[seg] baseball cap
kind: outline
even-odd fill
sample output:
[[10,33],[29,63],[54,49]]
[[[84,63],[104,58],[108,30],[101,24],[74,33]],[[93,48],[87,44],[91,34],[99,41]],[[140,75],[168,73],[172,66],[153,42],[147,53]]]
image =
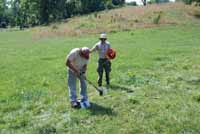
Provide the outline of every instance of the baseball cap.
[[82,47],[81,50],[81,54],[84,58],[89,59],[90,49],[87,47]]

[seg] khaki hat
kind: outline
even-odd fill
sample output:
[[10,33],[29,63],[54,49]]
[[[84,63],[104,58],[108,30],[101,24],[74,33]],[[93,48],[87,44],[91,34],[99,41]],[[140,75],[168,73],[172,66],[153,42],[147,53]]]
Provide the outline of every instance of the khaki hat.
[[100,34],[100,39],[107,39],[107,37],[105,33],[101,33],[103,34]]

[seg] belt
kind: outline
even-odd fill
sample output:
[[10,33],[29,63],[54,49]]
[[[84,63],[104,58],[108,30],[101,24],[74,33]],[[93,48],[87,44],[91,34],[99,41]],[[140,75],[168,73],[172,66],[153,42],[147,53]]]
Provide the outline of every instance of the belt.
[[106,58],[99,58],[99,60],[109,60]]

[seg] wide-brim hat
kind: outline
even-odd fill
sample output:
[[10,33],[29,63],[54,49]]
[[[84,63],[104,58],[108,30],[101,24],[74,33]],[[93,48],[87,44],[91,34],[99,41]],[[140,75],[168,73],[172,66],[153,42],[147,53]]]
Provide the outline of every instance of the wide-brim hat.
[[100,34],[100,39],[107,39],[107,35],[105,33],[101,33],[103,34]]

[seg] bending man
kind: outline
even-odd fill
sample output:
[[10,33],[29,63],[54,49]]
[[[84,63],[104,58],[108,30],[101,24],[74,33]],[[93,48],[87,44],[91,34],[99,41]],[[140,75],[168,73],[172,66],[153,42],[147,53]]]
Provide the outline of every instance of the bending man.
[[70,53],[68,55],[66,61],[66,65],[68,68],[68,84],[69,94],[71,105],[74,108],[80,108],[80,103],[77,99],[76,90],[76,83],[77,77],[80,81],[80,95],[81,99],[80,101],[85,103],[86,105],[86,107],[90,107],[89,100],[88,102],[87,89],[87,85],[85,79],[85,75],[87,68],[87,66],[89,58],[90,51],[89,48],[85,47],[81,48],[76,48],[72,49]]

